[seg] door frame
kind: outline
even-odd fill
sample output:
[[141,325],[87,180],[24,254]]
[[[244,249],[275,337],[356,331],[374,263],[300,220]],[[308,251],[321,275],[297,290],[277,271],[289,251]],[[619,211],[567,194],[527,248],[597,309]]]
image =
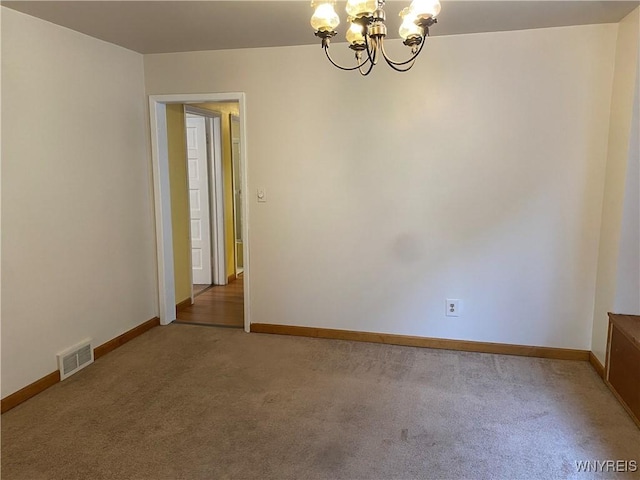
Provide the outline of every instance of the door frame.
[[224,193],[222,146],[222,117],[221,113],[188,105],[185,105],[185,113],[205,117],[205,129],[209,140],[207,145],[208,165],[209,201],[209,214],[212,265],[210,267],[212,271],[212,285],[224,285],[228,284],[225,244]]
[[[248,191],[246,108],[245,94],[241,92],[227,93],[150,95],[149,96],[150,128],[156,228],[158,281],[159,313],[161,325],[167,325],[176,320],[175,287],[171,214],[166,105],[178,103],[187,105],[191,104],[217,102],[238,102],[240,117],[240,139],[241,187],[244,192]],[[249,333],[251,324],[250,293],[249,218],[248,199],[246,194],[242,199],[244,278],[244,330]]]

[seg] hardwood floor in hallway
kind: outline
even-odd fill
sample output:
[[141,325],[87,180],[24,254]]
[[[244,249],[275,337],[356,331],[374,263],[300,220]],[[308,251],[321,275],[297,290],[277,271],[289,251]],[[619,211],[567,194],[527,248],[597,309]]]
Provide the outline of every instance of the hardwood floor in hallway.
[[235,327],[242,328],[244,325],[244,299],[243,276],[224,286],[213,286],[207,289],[195,297],[195,303],[180,310],[177,314],[177,318],[176,323],[181,323]]
[[212,285],[210,284],[194,284],[193,287],[194,295],[197,296],[204,291],[212,287]]

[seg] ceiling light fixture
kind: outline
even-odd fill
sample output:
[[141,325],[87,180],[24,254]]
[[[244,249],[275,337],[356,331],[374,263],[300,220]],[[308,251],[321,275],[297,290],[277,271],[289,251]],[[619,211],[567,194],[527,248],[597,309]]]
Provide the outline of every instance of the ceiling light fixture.
[[340,19],[334,8],[335,0],[312,0],[311,5],[315,10],[310,22],[316,36],[322,39],[322,47],[328,59],[333,65],[342,70],[358,70],[364,76],[368,75],[381,57],[396,71],[405,72],[413,66],[425,43],[431,26],[437,22],[436,16],[440,13],[441,6],[438,0],[413,0],[410,5],[401,11],[402,22],[399,32],[404,44],[411,49],[411,56],[407,61],[398,62],[391,59],[385,51],[384,40],[387,34],[386,15],[383,9],[386,0],[348,0],[346,5],[347,19],[350,25],[345,36],[355,54],[356,65],[352,67],[344,67],[336,63],[329,54],[330,41],[337,33],[336,28],[340,23]]

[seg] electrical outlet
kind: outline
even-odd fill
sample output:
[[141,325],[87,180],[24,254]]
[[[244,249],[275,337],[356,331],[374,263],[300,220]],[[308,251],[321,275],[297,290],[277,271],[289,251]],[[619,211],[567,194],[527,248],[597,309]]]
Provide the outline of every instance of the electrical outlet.
[[461,312],[461,308],[462,302],[458,299],[446,299],[446,316],[455,317],[460,316]]

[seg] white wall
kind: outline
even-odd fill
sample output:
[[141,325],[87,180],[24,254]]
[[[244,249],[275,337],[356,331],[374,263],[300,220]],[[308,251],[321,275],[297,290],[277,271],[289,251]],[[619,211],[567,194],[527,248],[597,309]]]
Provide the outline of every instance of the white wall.
[[[600,25],[432,38],[412,72],[399,75],[382,65],[368,78],[334,69],[326,61],[319,46],[306,46],[144,56],[147,94],[244,91],[247,95],[248,157],[253,322],[311,326],[438,337],[586,349],[590,347],[598,244],[617,25]],[[444,317],[445,297],[463,299],[464,315],[456,319]],[[254,193],[259,186],[267,189],[268,203],[257,204]],[[335,44],[332,51],[347,50],[345,45]]]
[[[619,23],[615,60],[615,71],[611,101],[606,170],[606,175],[599,247],[592,341],[591,349],[601,362],[604,362],[607,335],[608,313],[615,308],[620,250],[627,169],[630,159],[630,136],[637,76],[640,8],[637,8]],[[628,261],[633,261],[633,253],[627,249],[623,254],[623,258]],[[627,186],[633,190],[633,182]],[[632,190],[628,190],[629,196],[633,195]],[[626,221],[632,221],[629,216]],[[620,313],[634,313],[621,311]],[[633,228],[631,223],[628,228]]]
[[57,369],[55,353],[90,336],[96,346],[157,315],[155,248],[142,56],[112,45],[2,7],[2,277],[2,397]]

